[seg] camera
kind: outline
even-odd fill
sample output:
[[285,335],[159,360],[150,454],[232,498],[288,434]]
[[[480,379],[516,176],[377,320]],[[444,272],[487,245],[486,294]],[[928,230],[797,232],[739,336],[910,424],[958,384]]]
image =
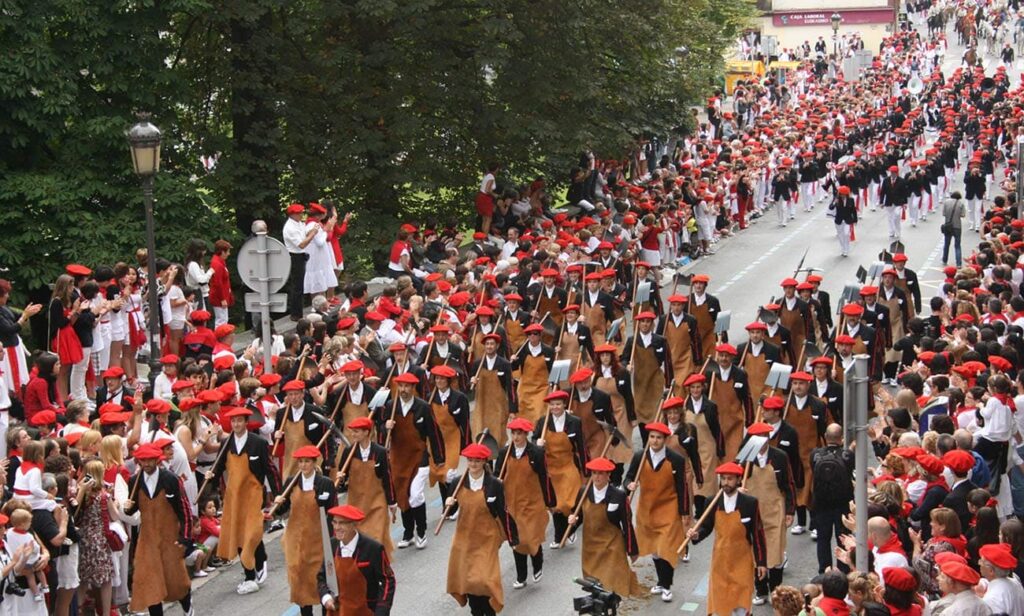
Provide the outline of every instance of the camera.
[[573,610],[579,614],[592,614],[596,616],[613,616],[617,614],[617,609],[621,602],[621,597],[616,593],[606,590],[598,579],[589,576],[584,578],[575,578],[573,582],[579,585],[589,595],[573,598]]

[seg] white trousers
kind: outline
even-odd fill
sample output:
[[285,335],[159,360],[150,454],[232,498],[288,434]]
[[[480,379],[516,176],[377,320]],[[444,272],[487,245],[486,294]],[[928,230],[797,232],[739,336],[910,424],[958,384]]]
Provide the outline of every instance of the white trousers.
[[889,206],[887,209],[889,233],[891,237],[900,238],[900,232],[902,208],[901,206]]
[[842,255],[848,255],[851,249],[851,245],[849,229],[849,225],[846,223],[838,223],[835,225],[837,237],[840,247]]
[[227,307],[217,307],[213,307],[213,312],[215,323],[215,327],[228,323],[229,317],[228,318],[229,310]]
[[70,397],[75,400],[87,398],[85,382],[87,369],[92,356],[92,351],[91,347],[86,347],[82,349],[83,359],[72,366],[70,376]]
[[801,184],[801,199],[804,211],[811,211],[813,206],[814,186],[814,182],[805,182]]

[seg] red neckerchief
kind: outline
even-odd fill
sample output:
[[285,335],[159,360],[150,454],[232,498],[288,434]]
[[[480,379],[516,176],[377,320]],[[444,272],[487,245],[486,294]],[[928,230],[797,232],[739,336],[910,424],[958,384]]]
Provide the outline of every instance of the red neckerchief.
[[998,400],[1005,406],[1011,409],[1015,409],[1012,397],[1006,394],[997,393],[993,396]]
[[28,531],[23,529],[15,528],[10,529],[15,533],[17,534],[24,535],[28,534]]
[[889,553],[897,553],[906,557],[906,554],[896,533],[891,533],[889,538],[886,543],[876,548],[878,554]]
[[850,610],[844,599],[839,599],[828,597],[824,597],[818,602],[818,607],[828,616],[849,616]]
[[42,466],[40,464],[26,460],[23,460],[19,468],[24,474],[26,474],[33,469],[42,469]]
[[933,544],[946,543],[953,547],[956,553],[962,556],[966,556],[966,551],[967,539],[962,535],[955,537],[932,537],[928,542],[929,545]]
[[886,606],[889,610],[891,616],[921,616],[922,612],[922,607],[917,603],[912,603],[908,608],[899,608],[890,604],[886,603]]
[[948,485],[944,478],[940,477],[940,478],[934,481],[927,483],[926,487],[919,498],[917,502],[917,506],[921,505],[927,493],[931,488],[939,486],[946,490],[948,492],[949,490]]

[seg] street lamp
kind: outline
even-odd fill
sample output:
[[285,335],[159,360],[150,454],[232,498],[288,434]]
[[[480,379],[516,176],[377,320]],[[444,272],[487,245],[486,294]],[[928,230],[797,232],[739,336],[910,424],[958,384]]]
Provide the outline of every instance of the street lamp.
[[160,369],[159,357],[160,341],[159,321],[160,317],[156,275],[155,226],[153,208],[153,182],[160,165],[161,131],[149,121],[149,114],[141,113],[137,115],[139,120],[127,133],[135,173],[140,177],[142,181],[146,220],[149,317],[150,355],[149,362],[151,387]]
[[838,12],[834,12],[830,18],[831,26],[833,30],[834,55],[838,60],[838,30],[842,21],[842,16]]

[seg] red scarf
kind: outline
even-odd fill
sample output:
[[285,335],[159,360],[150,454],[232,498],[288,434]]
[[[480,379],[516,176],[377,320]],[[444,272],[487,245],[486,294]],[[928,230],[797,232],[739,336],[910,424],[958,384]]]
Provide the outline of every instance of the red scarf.
[[26,460],[24,459],[19,467],[23,474],[26,474],[33,469],[37,469],[42,470],[42,466],[40,464]]
[[15,528],[10,529],[15,533],[17,534],[24,535],[28,534],[28,531],[23,529]]
[[880,546],[877,546],[877,554],[892,553],[898,553],[906,557],[906,554],[896,533],[891,533],[889,538],[886,543]]
[[828,616],[850,616],[850,610],[844,599],[838,599],[827,597],[823,597],[818,604],[818,607]]
[[957,554],[962,556],[966,556],[966,551],[967,539],[962,535],[955,537],[932,537],[927,544],[938,544],[944,542],[952,546]]
[[922,608],[919,604],[915,603],[906,608],[899,608],[887,603],[886,606],[889,610],[891,616],[921,616],[922,612]]
[[1012,397],[1006,394],[997,393],[993,396],[998,400],[1005,406],[1011,409],[1015,409],[1015,405],[1013,401]]

